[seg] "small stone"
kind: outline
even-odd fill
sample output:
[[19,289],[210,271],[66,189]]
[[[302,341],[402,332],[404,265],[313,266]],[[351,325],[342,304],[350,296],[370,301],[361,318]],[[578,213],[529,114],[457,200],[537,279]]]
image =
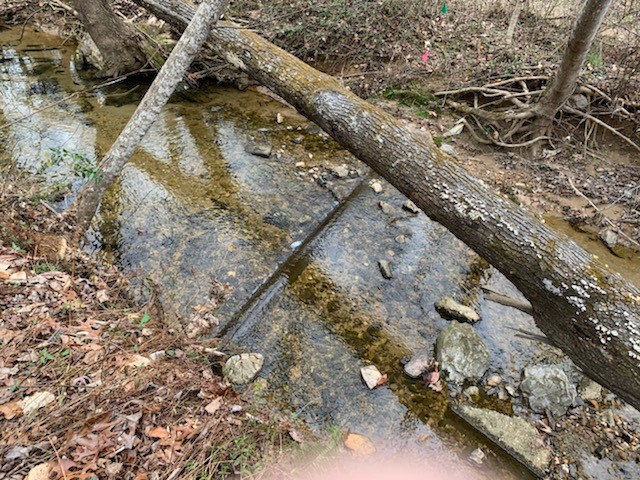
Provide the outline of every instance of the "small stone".
[[479,448],[476,448],[470,455],[469,459],[475,463],[479,465],[482,465],[486,456],[484,452]]
[[599,237],[608,248],[614,248],[618,243],[618,234],[613,231],[613,230],[609,228],[604,228],[599,233]]
[[487,386],[490,387],[495,387],[501,384],[502,380],[502,378],[498,375],[491,375],[487,380]]
[[378,263],[379,269],[384,279],[391,279],[393,278],[393,274],[390,262],[386,260],[379,260]]
[[150,354],[149,357],[151,361],[157,361],[166,357],[166,353],[165,350],[160,350]]
[[407,200],[403,203],[402,208],[407,211],[414,214],[418,214],[420,211],[418,207],[410,200]]
[[279,124],[283,123],[284,119],[284,115],[283,117],[282,113],[278,112],[276,116],[276,120],[278,124]]
[[576,109],[584,111],[588,108],[590,102],[587,97],[583,94],[574,94],[569,97],[567,102],[570,106]]
[[439,147],[442,152],[453,157],[456,157],[457,155],[455,148],[450,144],[444,143],[446,144],[443,144]]
[[271,155],[272,149],[271,144],[261,143],[251,143],[245,146],[245,151],[253,155],[265,158],[267,158]]
[[299,161],[301,162],[297,162],[295,165],[296,168],[304,168],[306,165],[307,164],[303,161]]
[[421,349],[416,352],[404,366],[404,370],[407,375],[413,378],[417,378],[432,368],[435,361],[429,349]]
[[127,366],[140,368],[148,366],[151,362],[151,359],[147,357],[137,354],[135,354],[130,357],[129,363],[128,361]]
[[304,140],[304,136],[302,135],[298,135],[294,137],[292,141],[293,141],[294,144],[302,144]]
[[517,397],[519,396],[516,387],[512,385],[505,385],[505,389],[510,396],[513,397]]
[[443,318],[456,320],[460,322],[472,323],[477,323],[480,319],[480,317],[476,311],[469,307],[461,304],[456,301],[451,297],[445,296],[435,303],[435,307],[438,312]]
[[393,206],[387,202],[383,201],[380,201],[378,204],[383,213],[384,213],[389,215],[393,213]]
[[369,366],[363,367],[360,369],[362,378],[367,386],[370,390],[374,389],[378,384],[379,380],[382,378],[382,374],[379,371],[375,365],[371,365]]
[[499,400],[504,401],[508,400],[509,396],[504,386],[500,385],[498,388],[498,390],[497,395]]
[[349,177],[350,172],[347,166],[345,164],[332,168],[332,172],[336,177],[341,178],[345,178]]
[[474,398],[479,396],[480,392],[479,388],[476,386],[471,386],[463,390],[463,394],[469,398],[470,399]]
[[594,455],[598,458],[601,459],[605,456],[606,450],[604,446],[603,445],[599,445],[594,451]]
[[406,242],[406,236],[404,235],[399,235],[395,237],[395,241],[400,244],[402,244]]
[[254,380],[262,368],[264,363],[264,357],[258,353],[246,353],[238,355],[234,355],[227,360],[223,369],[223,376],[231,383],[237,385],[242,385],[247,384]]
[[375,193],[380,193],[384,190],[383,189],[381,182],[377,180],[372,180],[369,184]]
[[596,401],[601,401],[602,397],[602,388],[599,384],[585,376],[580,382],[578,386],[578,393],[580,397],[585,401],[593,400]]
[[302,241],[295,241],[290,244],[290,248],[293,250],[294,250],[302,245]]

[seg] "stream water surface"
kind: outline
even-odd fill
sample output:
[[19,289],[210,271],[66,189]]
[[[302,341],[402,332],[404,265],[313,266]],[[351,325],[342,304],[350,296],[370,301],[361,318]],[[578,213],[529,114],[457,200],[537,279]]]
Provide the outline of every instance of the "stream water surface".
[[[193,91],[181,86],[106,197],[92,230],[91,249],[131,274],[142,298],[152,286],[166,310],[186,319],[194,306],[210,302],[212,281],[230,284],[232,293],[216,312],[231,349],[263,353],[267,398],[284,411],[293,411],[320,432],[334,425],[369,436],[384,451],[429,455],[467,470],[470,476],[506,479],[532,477],[526,469],[451,413],[449,391],[437,393],[403,374],[402,362],[418,349],[431,348],[446,323],[434,309],[434,303],[445,295],[467,299],[477,306],[483,320],[475,327],[492,354],[490,373],[499,374],[507,384],[517,385],[522,368],[532,361],[558,354],[553,348],[516,334],[520,331],[541,335],[528,315],[483,299],[481,285],[517,298],[516,288],[439,225],[400,208],[405,199],[387,183],[378,195],[368,185],[371,173],[315,127],[283,104],[259,92],[206,87]],[[18,30],[0,32],[0,77],[1,161],[14,163],[23,172],[44,172],[48,183],[60,186],[56,206],[63,210],[83,180],[72,177],[73,153],[93,161],[101,156],[117,136],[144,93],[144,87],[126,81],[103,87],[84,82],[73,69],[72,51],[57,38],[27,30],[20,42]],[[372,364],[390,377],[388,385],[369,392],[360,378],[360,367]],[[483,395],[480,404],[511,414],[518,406]],[[468,461],[469,454],[479,446],[489,455],[483,466]],[[378,260],[387,260],[393,268],[393,279],[384,279],[378,268]],[[67,150],[62,163],[44,168],[53,151]],[[255,145],[272,148],[268,158],[254,155]],[[348,176],[332,170],[346,165]],[[91,87],[91,94],[77,94]]]

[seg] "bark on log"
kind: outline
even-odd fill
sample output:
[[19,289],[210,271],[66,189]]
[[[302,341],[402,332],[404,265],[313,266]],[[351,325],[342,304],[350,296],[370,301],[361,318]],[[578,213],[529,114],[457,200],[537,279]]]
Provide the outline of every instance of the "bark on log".
[[[592,378],[616,393],[635,407],[640,408],[640,290],[604,267],[592,256],[562,235],[556,234],[513,203],[489,190],[485,184],[469,175],[451,158],[440,151],[426,135],[405,128],[395,119],[344,89],[337,80],[319,72],[250,31],[220,23],[209,36],[210,46],[215,52],[281,96],[401,191],[430,217],[444,226],[508,277],[532,304],[535,320],[540,329]],[[177,0],[133,0],[158,17],[182,30],[193,14],[194,8]]]

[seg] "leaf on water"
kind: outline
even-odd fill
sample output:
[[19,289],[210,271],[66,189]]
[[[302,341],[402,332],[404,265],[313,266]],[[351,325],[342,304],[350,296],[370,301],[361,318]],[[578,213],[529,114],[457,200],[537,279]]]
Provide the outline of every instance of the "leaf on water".
[[344,445],[347,449],[351,451],[352,455],[360,458],[369,456],[375,453],[376,449],[371,440],[367,437],[363,435],[352,433],[350,433],[345,440]]

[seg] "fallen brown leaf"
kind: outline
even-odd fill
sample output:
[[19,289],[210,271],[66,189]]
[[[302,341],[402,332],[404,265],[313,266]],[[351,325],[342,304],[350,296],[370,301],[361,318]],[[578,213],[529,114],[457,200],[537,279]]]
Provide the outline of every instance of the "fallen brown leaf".
[[158,426],[154,427],[151,427],[146,433],[146,435],[152,438],[156,438],[160,439],[169,437],[170,435],[166,428]]
[[222,399],[223,398],[219,397],[210,402],[209,404],[205,406],[205,411],[210,414],[213,414],[221,407],[222,403]]
[[24,411],[22,407],[16,402],[9,402],[4,404],[0,405],[0,413],[4,414],[5,419],[9,420],[19,416],[22,416]]
[[51,472],[53,468],[54,464],[53,462],[46,462],[48,463],[43,463],[36,466],[31,469],[28,474],[25,478],[25,480],[48,480]]

